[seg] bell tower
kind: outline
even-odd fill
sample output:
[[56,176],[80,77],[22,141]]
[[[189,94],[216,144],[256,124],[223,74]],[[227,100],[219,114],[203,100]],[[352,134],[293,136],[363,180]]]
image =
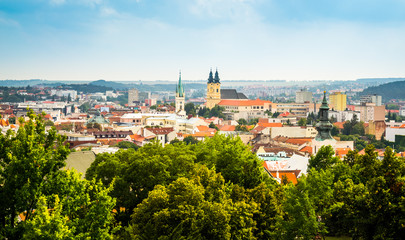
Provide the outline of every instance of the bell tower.
[[181,72],[179,72],[179,78],[178,83],[176,87],[176,91],[175,106],[176,110],[175,108],[176,114],[177,114],[181,116],[185,116],[186,115],[185,108],[185,94],[183,85],[181,79]]
[[216,69],[215,76],[214,78],[213,75],[212,70],[210,70],[210,72],[207,84],[207,105],[206,103],[207,108],[211,109],[212,108],[221,101],[221,96],[220,85],[221,87],[219,75],[217,70]]

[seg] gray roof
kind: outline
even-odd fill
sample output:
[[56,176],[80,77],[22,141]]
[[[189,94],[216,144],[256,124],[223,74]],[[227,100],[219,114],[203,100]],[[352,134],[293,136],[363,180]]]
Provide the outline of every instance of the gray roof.
[[242,93],[240,93],[235,90],[237,89],[221,89],[221,99],[249,99]]

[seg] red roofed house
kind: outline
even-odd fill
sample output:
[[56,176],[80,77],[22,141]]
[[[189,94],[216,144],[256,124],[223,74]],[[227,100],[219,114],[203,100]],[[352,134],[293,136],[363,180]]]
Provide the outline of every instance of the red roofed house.
[[174,131],[173,127],[167,127],[163,128],[143,128],[143,132],[142,133],[143,137],[148,138],[153,137],[155,138],[162,143],[162,147],[163,146],[176,138],[177,135],[175,129]]

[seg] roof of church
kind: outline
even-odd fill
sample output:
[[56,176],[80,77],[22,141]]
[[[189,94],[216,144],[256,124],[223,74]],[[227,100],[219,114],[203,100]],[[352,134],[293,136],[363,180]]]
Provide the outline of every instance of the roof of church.
[[239,93],[235,90],[237,89],[221,89],[220,91],[221,95],[221,99],[248,99],[243,93]]

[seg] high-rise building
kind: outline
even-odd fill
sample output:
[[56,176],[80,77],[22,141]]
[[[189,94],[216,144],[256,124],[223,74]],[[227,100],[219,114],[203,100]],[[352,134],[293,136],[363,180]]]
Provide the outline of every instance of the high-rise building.
[[181,115],[179,116],[184,116],[186,115],[185,108],[185,93],[183,85],[181,79],[181,71],[179,74],[179,78],[178,83],[176,87],[176,91],[175,108],[176,114]]
[[372,95],[366,95],[360,96],[360,101],[361,105],[366,105],[368,103],[374,103],[376,107],[377,106],[381,106],[382,104],[382,96],[374,94]]
[[330,104],[333,110],[338,111],[343,111],[345,110],[347,106],[346,104],[347,98],[346,94],[344,94],[340,92],[335,92],[329,95]]
[[133,88],[135,89],[130,89],[128,92],[128,106],[135,106],[137,101],[138,103],[139,101],[139,93],[138,89]]
[[311,102],[312,100],[312,92],[307,91],[303,89],[297,92],[296,93],[296,101],[294,102],[298,103],[302,103]]

